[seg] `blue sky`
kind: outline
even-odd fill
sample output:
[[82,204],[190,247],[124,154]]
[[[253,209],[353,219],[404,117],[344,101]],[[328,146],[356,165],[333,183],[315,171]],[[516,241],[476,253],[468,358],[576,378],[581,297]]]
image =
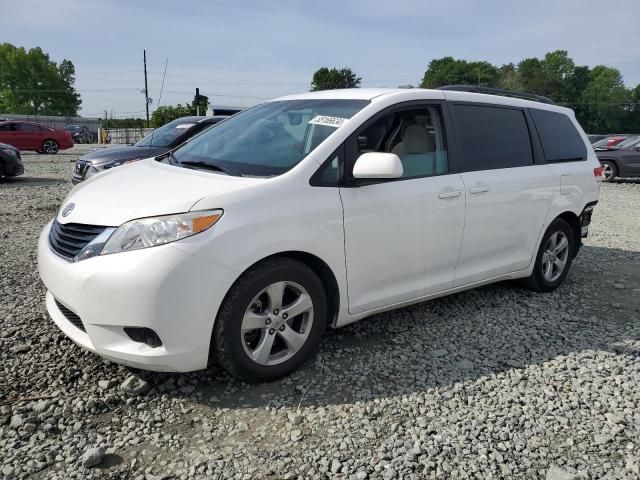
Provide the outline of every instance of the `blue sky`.
[[[429,61],[446,55],[473,60],[487,60],[498,65],[565,48],[577,64],[593,65],[603,64],[619,68],[628,87],[640,84],[640,25],[637,0],[506,0],[500,1],[458,0],[440,1],[420,0],[325,0],[317,1],[277,0],[109,1],[67,0],[0,0],[0,41],[26,47],[41,46],[57,62],[66,57],[74,62],[77,72],[76,86],[83,98],[82,115],[97,116],[107,109],[115,117],[144,116],[142,50],[147,48],[150,96],[155,100],[152,106],[190,102],[196,85],[217,104],[247,106],[276,96],[308,90],[313,71],[322,66],[350,66],[363,80],[363,86],[396,86],[420,81]],[[162,97],[160,93],[165,61],[169,59]]]

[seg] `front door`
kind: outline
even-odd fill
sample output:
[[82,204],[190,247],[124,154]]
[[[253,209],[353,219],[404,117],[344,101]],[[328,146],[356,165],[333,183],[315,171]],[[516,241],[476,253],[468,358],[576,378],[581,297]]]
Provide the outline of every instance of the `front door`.
[[404,174],[402,178],[365,184],[352,183],[340,189],[344,215],[345,249],[350,313],[355,314],[406,301],[450,288],[459,251],[464,223],[465,205],[464,187],[460,174],[450,174],[440,105],[434,104],[385,112],[371,121],[347,141],[347,180],[356,158],[362,153],[374,151],[396,153],[402,161]]

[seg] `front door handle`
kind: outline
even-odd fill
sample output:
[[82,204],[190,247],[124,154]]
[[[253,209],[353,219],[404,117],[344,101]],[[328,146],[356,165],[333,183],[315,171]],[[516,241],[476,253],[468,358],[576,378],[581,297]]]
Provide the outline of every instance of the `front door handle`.
[[444,192],[439,194],[439,198],[442,199],[446,199],[458,197],[462,195],[462,192],[460,191],[447,191],[449,192]]
[[480,186],[478,187],[472,187],[469,189],[469,193],[472,194],[484,193],[490,190],[488,186]]

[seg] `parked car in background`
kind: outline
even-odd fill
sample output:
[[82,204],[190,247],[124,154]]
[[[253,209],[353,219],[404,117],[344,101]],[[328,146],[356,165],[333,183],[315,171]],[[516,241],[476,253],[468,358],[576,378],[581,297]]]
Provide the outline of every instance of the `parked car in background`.
[[94,136],[89,130],[86,126],[76,125],[67,125],[63,130],[70,132],[72,136],[74,143],[82,144],[85,143],[92,143]]
[[167,152],[207,128],[228,117],[224,116],[194,117],[181,117],[155,130],[133,145],[116,146],[107,148],[99,148],[81,157],[76,161],[72,175],[72,183],[77,184],[103,171],[129,162],[160,155]]
[[589,134],[588,137],[591,144],[593,144],[598,141],[608,137],[610,135],[602,134]]
[[562,284],[587,232],[600,187],[601,165],[571,110],[552,104],[463,91],[358,88],[291,95],[243,111],[163,155],[102,173],[100,178],[74,187],[38,240],[39,273],[46,287],[46,307],[56,325],[77,344],[111,360],[141,369],[178,372],[202,369],[214,361],[234,375],[252,381],[269,381],[291,373],[316,352],[326,326],[340,327],[378,313],[505,279],[522,279],[533,291],[550,292]]
[[609,182],[618,177],[640,177],[640,136],[632,136],[623,142],[619,143],[617,147],[611,147],[595,152],[603,168],[603,181]]
[[631,148],[640,142],[640,135],[631,135],[624,140],[617,144],[613,146],[606,147],[606,148],[602,150],[611,150],[626,149]]
[[24,173],[24,166],[21,159],[20,150],[8,144],[0,143],[0,179],[21,175]]
[[0,142],[11,145],[21,150],[33,150],[39,153],[56,154],[59,150],[71,148],[74,144],[70,132],[55,129],[48,126],[33,122],[25,121],[16,121],[10,120],[8,121],[0,122]]
[[629,135],[615,135],[611,136],[608,136],[591,144],[596,151],[601,149],[605,149],[616,145],[620,143],[629,137]]

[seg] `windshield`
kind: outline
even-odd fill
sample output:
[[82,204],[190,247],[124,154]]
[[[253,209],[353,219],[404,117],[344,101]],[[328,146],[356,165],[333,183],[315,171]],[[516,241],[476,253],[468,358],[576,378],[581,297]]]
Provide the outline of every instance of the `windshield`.
[[177,119],[161,127],[156,129],[150,134],[146,136],[136,143],[135,146],[144,147],[149,147],[153,146],[160,147],[169,147],[173,141],[197,123],[193,121],[187,121],[184,119]]
[[630,137],[623,141],[616,146],[622,149],[633,147],[636,144],[640,142],[640,136],[632,136],[634,137]]
[[69,125],[65,127],[65,131],[77,131],[81,129],[81,128],[82,127],[78,126]]
[[281,174],[295,166],[314,149],[341,126],[344,121],[350,118],[367,104],[367,100],[315,100],[291,100],[268,102],[240,113],[195,137],[174,152],[174,160],[181,163],[214,167],[238,175],[261,176],[272,176]]

